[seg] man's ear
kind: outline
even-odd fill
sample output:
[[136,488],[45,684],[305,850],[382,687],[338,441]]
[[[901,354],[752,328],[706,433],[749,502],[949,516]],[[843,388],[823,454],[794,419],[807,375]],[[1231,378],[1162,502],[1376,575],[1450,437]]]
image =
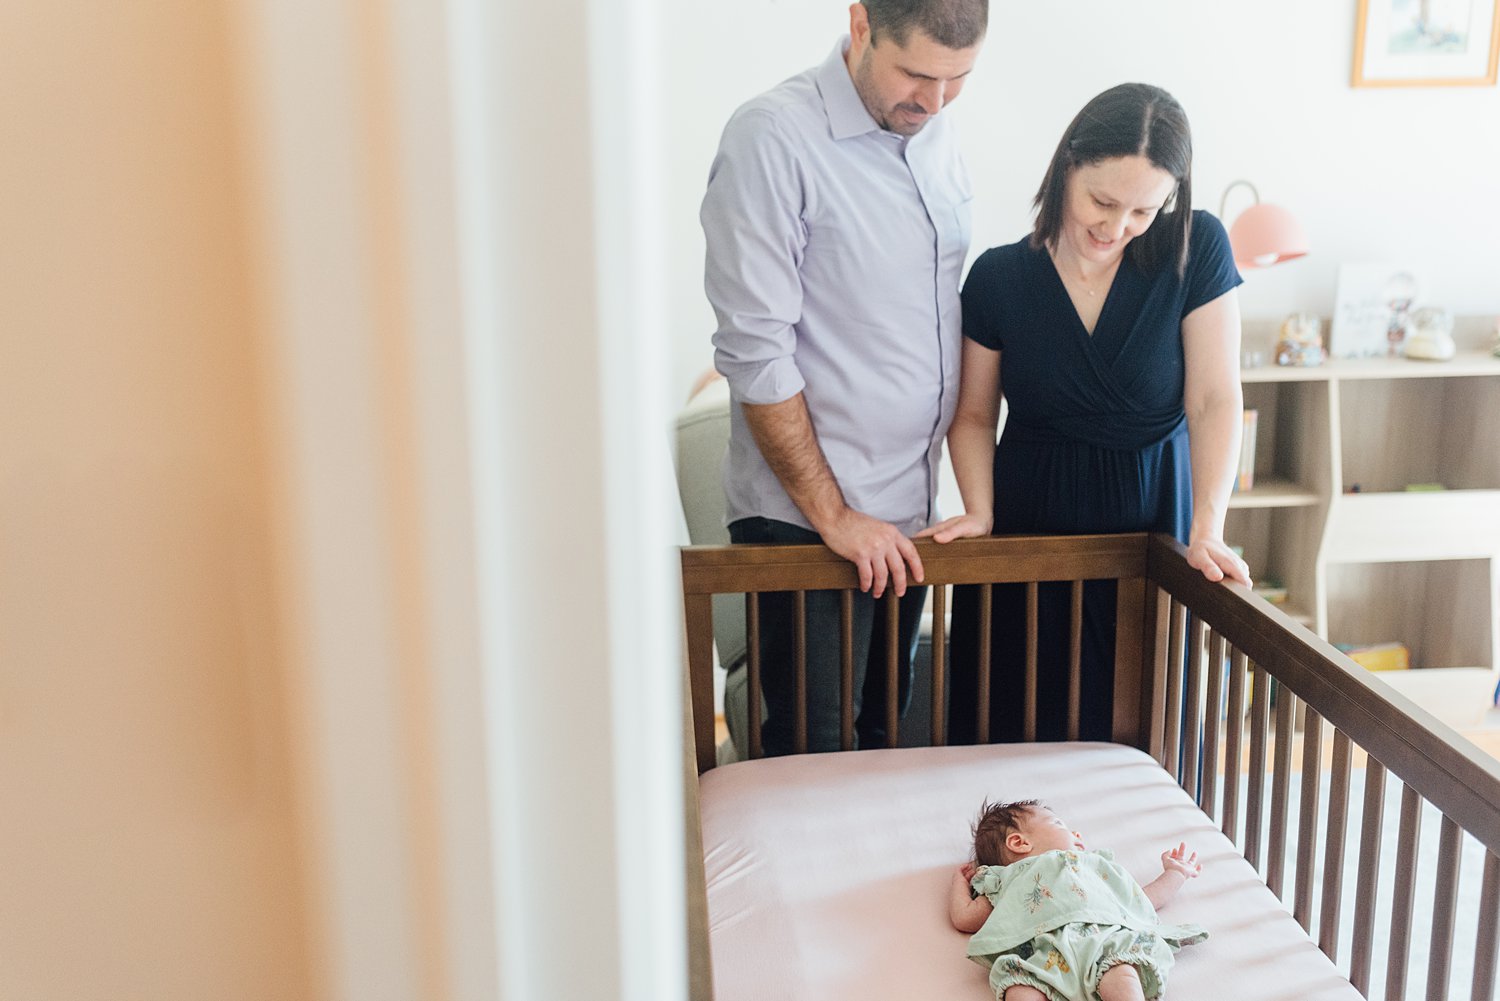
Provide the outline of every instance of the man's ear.
[[850,30],[851,46],[856,54],[862,53],[864,48],[868,46],[870,39],[870,27],[867,10],[862,2],[855,2],[849,7],[850,17]]

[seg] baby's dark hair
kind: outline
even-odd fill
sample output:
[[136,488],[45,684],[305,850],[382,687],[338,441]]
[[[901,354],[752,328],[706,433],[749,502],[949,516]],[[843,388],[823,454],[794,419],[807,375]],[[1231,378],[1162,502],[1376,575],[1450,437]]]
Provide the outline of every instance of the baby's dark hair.
[[1031,799],[1007,803],[990,803],[987,799],[983,802],[979,816],[972,827],[975,860],[978,864],[989,866],[1010,864],[1014,859],[1004,846],[1008,834],[1019,829],[1022,818],[1032,811],[1045,808],[1039,800]]

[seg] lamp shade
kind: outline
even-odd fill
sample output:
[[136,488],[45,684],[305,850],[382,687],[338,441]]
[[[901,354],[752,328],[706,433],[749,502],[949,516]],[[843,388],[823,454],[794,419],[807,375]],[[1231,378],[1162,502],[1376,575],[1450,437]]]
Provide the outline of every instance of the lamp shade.
[[1242,268],[1261,268],[1306,255],[1310,249],[1303,227],[1290,212],[1276,205],[1258,203],[1246,209],[1236,218],[1228,233],[1236,262]]

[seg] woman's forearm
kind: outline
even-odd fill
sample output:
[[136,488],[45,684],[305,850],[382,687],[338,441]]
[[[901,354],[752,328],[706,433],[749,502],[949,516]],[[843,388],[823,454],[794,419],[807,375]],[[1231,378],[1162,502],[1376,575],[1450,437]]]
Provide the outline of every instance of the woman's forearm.
[[1189,413],[1189,432],[1193,509],[1189,542],[1210,538],[1222,538],[1229,501],[1238,467],[1239,449],[1243,431],[1243,401],[1237,382],[1226,387],[1223,394],[1206,403],[1198,413]]
[[1001,353],[965,339],[963,349],[959,396],[955,416],[947,437],[950,457],[967,515],[993,523],[993,478],[998,420],[1001,408]]
[[996,425],[982,420],[956,420],[950,429],[947,441],[956,479],[967,515],[993,520],[993,475],[996,441],[995,437]]
[[1182,323],[1186,369],[1184,401],[1188,423],[1192,486],[1194,501],[1189,544],[1209,539],[1222,540],[1225,518],[1236,472],[1243,427],[1243,396],[1238,363],[1240,324],[1237,294],[1232,290],[1189,314]]

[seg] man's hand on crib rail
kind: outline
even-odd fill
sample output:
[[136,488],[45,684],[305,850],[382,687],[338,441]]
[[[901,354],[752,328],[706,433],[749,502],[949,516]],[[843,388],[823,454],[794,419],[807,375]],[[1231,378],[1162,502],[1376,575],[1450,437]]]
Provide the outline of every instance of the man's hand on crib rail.
[[924,578],[923,566],[914,544],[893,525],[854,510],[846,506],[826,524],[814,526],[829,549],[853,563],[857,569],[861,591],[867,591],[875,598],[881,597],[889,584],[898,597],[905,595],[909,576],[911,584],[921,584]]

